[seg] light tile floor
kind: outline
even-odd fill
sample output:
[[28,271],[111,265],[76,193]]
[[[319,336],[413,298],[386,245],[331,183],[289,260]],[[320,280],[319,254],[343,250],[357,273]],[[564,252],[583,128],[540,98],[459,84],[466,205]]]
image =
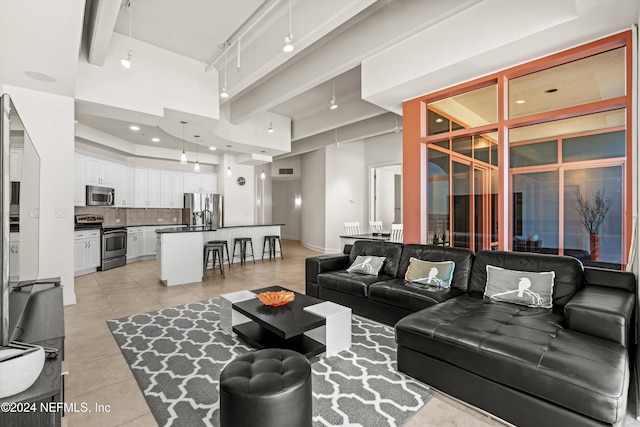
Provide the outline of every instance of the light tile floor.
[[[77,305],[65,307],[66,337],[66,403],[86,404],[91,411],[68,413],[62,424],[70,427],[81,426],[156,426],[155,421],[134,378],[106,324],[106,320],[212,298],[233,291],[278,285],[304,293],[304,258],[319,254],[303,247],[298,241],[282,240],[285,259],[250,261],[244,265],[234,264],[230,270],[225,269],[226,279],[222,278],[218,270],[207,270],[203,282],[186,285],[167,287],[160,282],[155,260],[135,262],[120,268],[77,277],[75,281]],[[408,427],[426,426],[455,427],[505,426],[503,422],[439,393],[409,421]],[[96,410],[96,405],[103,410]]]

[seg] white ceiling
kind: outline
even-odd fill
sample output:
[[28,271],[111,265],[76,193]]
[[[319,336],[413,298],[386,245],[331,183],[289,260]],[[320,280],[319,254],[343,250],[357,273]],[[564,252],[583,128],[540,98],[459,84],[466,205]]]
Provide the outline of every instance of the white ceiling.
[[[212,63],[220,72],[224,69],[222,44],[260,7],[261,15],[242,36],[241,69],[236,68],[237,45],[233,43],[228,52],[227,68],[230,97],[224,105],[234,126],[261,114],[274,114],[292,117],[292,152],[299,153],[331,143],[334,128],[351,139],[394,131],[402,101],[438,87],[447,87],[453,75],[462,76],[453,63],[413,81],[389,87],[366,101],[362,99],[362,61],[410,40],[422,32],[452,22],[452,27],[443,35],[448,43],[463,45],[467,34],[454,25],[456,18],[475,6],[481,5],[484,12],[500,18],[508,0],[292,0],[292,25],[296,49],[291,55],[281,52],[283,37],[288,33],[289,0],[133,0],[132,38],[201,62],[203,69]],[[83,57],[96,67],[101,67],[115,32],[129,37],[129,15],[118,0],[1,0],[0,5],[0,83],[74,97],[79,57]],[[128,128],[140,115],[133,110],[126,120],[126,111],[117,119],[99,110],[78,103],[76,120],[83,126],[131,143],[151,145],[150,136],[159,136],[161,146],[182,150],[180,125],[171,126],[171,135],[154,125],[142,124],[140,132],[131,132]],[[639,2],[635,0],[610,0],[607,7],[622,10],[621,18],[599,23],[598,34],[589,33],[593,26],[579,25],[582,18],[587,23],[595,17],[601,0],[555,0],[571,13],[573,41],[581,37],[577,28],[585,27],[582,42],[623,30],[638,19]],[[500,46],[491,50],[484,58],[536,57],[542,54],[542,46],[553,46],[553,40],[545,40],[545,26],[539,25],[526,36],[509,27],[500,36]],[[237,152],[258,153],[263,149],[258,141],[247,141]],[[487,67],[478,57],[464,58],[464,70]],[[52,76],[56,81],[46,82],[27,77],[25,71],[36,71]],[[381,72],[403,75],[409,71],[389,62]],[[338,109],[329,111],[334,82]],[[224,140],[203,135],[205,146],[209,139],[223,145]],[[413,53],[428,58],[430,46],[424,45],[425,53]],[[530,8],[541,3],[521,0]],[[434,38],[433,46],[441,44],[445,39]],[[193,138],[189,131],[185,136],[188,144]],[[502,25],[503,19],[496,19],[492,25]],[[527,26],[526,18],[515,27]]]

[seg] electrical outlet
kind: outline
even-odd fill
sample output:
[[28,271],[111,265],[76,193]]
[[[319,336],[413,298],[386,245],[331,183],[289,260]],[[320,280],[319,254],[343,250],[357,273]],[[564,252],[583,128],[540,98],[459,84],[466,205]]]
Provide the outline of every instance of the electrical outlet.
[[118,218],[116,218],[115,221],[116,223],[120,223],[120,219]]
[[56,208],[55,213],[55,217],[58,218],[66,218],[67,216],[67,210],[63,208]]
[[174,217],[173,220],[173,222],[177,222],[177,217]]
[[158,218],[157,221],[159,222],[163,222],[163,218]]

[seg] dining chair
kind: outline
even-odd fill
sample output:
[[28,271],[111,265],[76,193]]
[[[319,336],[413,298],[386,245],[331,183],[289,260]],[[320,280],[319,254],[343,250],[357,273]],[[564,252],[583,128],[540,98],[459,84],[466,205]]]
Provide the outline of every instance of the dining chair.
[[403,241],[403,224],[392,224],[391,226],[391,230],[390,241],[402,243]]
[[344,223],[345,231],[346,235],[356,235],[360,234],[360,229],[359,222],[346,222]]
[[382,221],[370,221],[369,224],[369,233],[379,233],[383,231],[383,228]]

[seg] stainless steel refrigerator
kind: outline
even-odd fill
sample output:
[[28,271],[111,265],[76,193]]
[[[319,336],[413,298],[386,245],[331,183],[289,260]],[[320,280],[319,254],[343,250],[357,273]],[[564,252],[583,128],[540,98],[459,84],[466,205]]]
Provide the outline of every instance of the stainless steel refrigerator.
[[190,225],[195,226],[206,226],[214,228],[221,228],[223,225],[223,212],[222,195],[209,193],[184,193],[184,206],[188,211]]

